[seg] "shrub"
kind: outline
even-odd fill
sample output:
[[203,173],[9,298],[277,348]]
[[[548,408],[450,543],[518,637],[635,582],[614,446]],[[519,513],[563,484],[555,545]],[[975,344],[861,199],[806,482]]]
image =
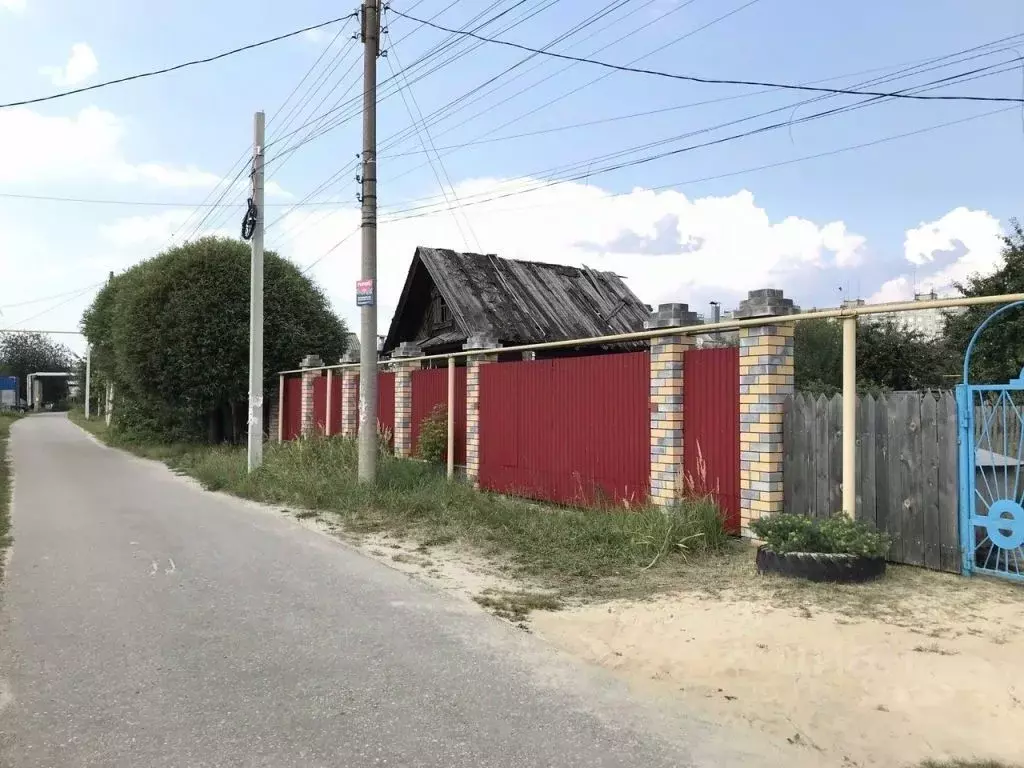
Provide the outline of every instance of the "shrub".
[[447,429],[448,415],[447,406],[438,403],[432,410],[430,414],[421,421],[417,449],[418,458],[435,463],[442,463],[446,461],[447,455]]
[[784,514],[763,517],[751,523],[751,529],[756,536],[764,541],[769,549],[780,554],[795,552],[809,552],[833,554],[849,554],[867,557],[882,557],[887,553],[891,544],[891,537],[863,521],[857,521],[840,512],[831,518],[820,520],[812,519],[804,515]]

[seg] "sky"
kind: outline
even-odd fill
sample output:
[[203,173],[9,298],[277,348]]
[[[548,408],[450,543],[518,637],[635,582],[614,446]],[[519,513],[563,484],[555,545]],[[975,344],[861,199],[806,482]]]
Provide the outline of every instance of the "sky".
[[[385,333],[417,244],[615,271],[646,303],[684,302],[700,313],[714,300],[731,309],[751,288],[778,287],[802,306],[835,306],[841,299],[898,300],[931,290],[948,295],[957,279],[994,269],[1009,220],[1023,213],[1024,109],[1005,103],[876,99],[749,86],[696,83],[560,60],[436,30],[395,11],[455,29],[479,28],[479,34],[556,52],[675,74],[891,92],[934,84],[928,95],[1024,96],[1024,4],[1016,0],[873,0],[845,4],[779,0],[395,0],[385,18],[387,56],[379,59],[379,299],[381,332]],[[355,287],[359,271],[357,155],[361,146],[361,49],[351,19],[212,63],[27,106],[0,109],[0,327],[73,331],[106,276],[202,234],[236,236],[244,210],[254,111],[267,112],[267,246],[309,271],[339,314],[358,330]],[[320,0],[141,3],[124,0],[0,0],[0,103],[40,97],[206,56],[355,12],[357,5]],[[37,197],[116,201],[106,203],[41,200]],[[80,353],[81,337],[62,338]]]

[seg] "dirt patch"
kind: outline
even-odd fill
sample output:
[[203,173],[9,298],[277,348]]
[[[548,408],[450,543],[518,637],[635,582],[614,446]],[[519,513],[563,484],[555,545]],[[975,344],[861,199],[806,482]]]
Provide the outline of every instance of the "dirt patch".
[[[638,684],[674,693],[714,719],[742,723],[818,755],[822,765],[893,766],[914,765],[926,759],[978,758],[1014,761],[1021,754],[1020,735],[1024,727],[1024,595],[1001,585],[918,572],[907,574],[897,573],[860,594],[801,583],[780,584],[754,578],[710,593],[688,592],[647,602],[619,602],[576,607],[560,613],[533,613],[532,624],[538,635],[571,652],[615,671]],[[884,591],[887,596],[873,604],[866,596]]]

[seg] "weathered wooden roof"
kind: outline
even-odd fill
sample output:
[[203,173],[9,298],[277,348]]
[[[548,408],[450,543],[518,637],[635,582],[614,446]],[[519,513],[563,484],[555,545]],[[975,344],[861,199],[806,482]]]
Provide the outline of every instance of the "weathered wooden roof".
[[412,300],[414,290],[422,291],[426,284],[418,274],[423,267],[449,308],[463,339],[475,333],[490,334],[505,346],[604,335],[640,330],[650,311],[614,273],[596,271],[588,268],[504,259],[497,256],[458,252],[421,246],[417,249],[383,349],[389,351],[408,339],[401,336],[411,330],[403,321],[404,310]]

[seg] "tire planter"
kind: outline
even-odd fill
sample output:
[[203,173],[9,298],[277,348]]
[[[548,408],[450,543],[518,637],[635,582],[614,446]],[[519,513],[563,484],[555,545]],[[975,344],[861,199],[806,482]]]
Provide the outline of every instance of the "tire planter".
[[882,558],[870,558],[851,554],[794,553],[779,554],[761,545],[756,552],[756,564],[758,572],[762,574],[766,573],[818,582],[847,583],[861,583],[882,577],[886,570],[886,561]]

